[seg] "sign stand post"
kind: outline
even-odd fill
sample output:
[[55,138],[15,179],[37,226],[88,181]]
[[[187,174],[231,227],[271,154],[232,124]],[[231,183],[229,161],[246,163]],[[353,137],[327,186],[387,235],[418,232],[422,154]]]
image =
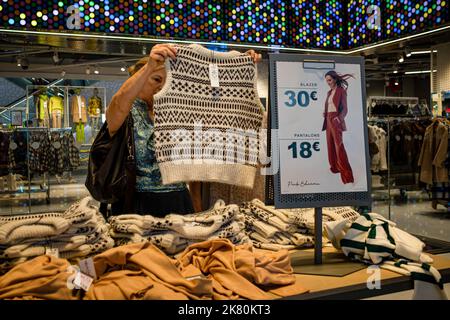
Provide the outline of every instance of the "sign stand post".
[[315,235],[314,254],[314,263],[317,264],[322,264],[322,208],[320,207],[316,207],[315,210],[315,216],[314,214],[315,220]]

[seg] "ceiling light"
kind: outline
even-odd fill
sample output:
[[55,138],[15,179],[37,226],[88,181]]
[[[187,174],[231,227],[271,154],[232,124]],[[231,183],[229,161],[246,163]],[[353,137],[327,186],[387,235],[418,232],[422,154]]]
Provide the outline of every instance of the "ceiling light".
[[17,58],[17,66],[22,68],[23,70],[27,70],[29,66],[29,62],[27,58],[25,57],[21,57]]
[[125,72],[127,68],[125,65],[124,65],[120,68],[121,72]]
[[425,54],[429,54],[433,51],[429,50],[425,50],[423,51],[419,51],[411,52],[412,55],[418,55]]
[[400,60],[397,60],[401,63],[405,62],[404,61],[404,57],[402,53],[401,55],[399,55],[398,59]]
[[405,53],[406,57],[411,57],[412,54],[410,49],[409,48],[405,48]]
[[58,52],[55,51],[52,58],[54,62],[54,64],[58,64],[60,61],[59,55]]
[[411,71],[405,72],[405,75],[418,74],[431,73],[431,70],[426,70],[424,71]]
[[145,55],[147,55],[147,49],[144,45],[142,49],[142,54]]
[[61,73],[61,77],[64,77],[66,74],[65,70],[62,70]]
[[398,73],[398,70],[394,70],[393,73],[396,74]]
[[396,79],[395,84],[396,87],[397,85],[398,87],[399,83]]
[[99,74],[99,72],[98,68],[95,68],[94,72],[95,74]]
[[89,75],[91,74],[91,70],[90,67],[87,67],[85,71],[86,74]]

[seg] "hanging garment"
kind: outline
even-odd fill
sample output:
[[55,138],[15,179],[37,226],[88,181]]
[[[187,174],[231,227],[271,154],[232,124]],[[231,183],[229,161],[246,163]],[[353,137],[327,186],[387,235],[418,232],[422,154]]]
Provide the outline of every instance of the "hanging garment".
[[86,99],[84,96],[77,95],[73,95],[71,99],[72,111],[72,115],[73,123],[86,123],[87,121]]
[[8,174],[10,171],[10,156],[9,158],[10,150],[10,132],[4,132],[0,131],[0,176],[4,176]]
[[[263,109],[256,88],[256,68],[250,56],[235,51],[224,53],[211,51],[199,45],[178,46],[177,60],[166,59],[167,80],[162,90],[154,96],[155,124],[155,144],[157,152],[156,156],[161,172],[163,184],[192,181],[220,182],[252,188],[254,184],[258,153],[258,135],[262,122]],[[209,75],[214,73],[215,65],[218,70],[219,87],[214,87]]]
[[102,100],[100,97],[96,96],[92,96],[89,100],[88,108],[88,112],[90,117],[100,117],[101,112],[102,108]]
[[23,176],[28,176],[28,161],[27,157],[28,153],[27,148],[27,133],[23,131],[14,131],[12,135],[13,143],[10,147],[14,154],[15,163],[15,167],[13,169],[13,173],[22,175]]
[[369,126],[370,133],[372,131],[373,142],[377,147],[378,152],[374,154],[371,158],[371,170],[374,172],[384,171],[388,169],[387,166],[387,146],[386,133],[383,129],[376,126]]
[[435,120],[433,124],[427,127],[418,163],[421,167],[420,176],[420,181],[424,182],[428,184],[433,184],[433,182],[448,182],[448,169],[445,164],[447,158],[448,146],[448,140],[449,132],[448,128],[445,124]]
[[62,113],[63,113],[64,107],[63,98],[59,96],[52,96],[49,100],[49,109],[50,113],[53,113],[55,111],[59,111]]
[[50,142],[49,157],[50,161],[49,170],[51,174],[56,174],[61,175],[64,171],[64,163],[65,149],[63,146],[63,142],[60,136],[60,132],[52,132],[51,135]]
[[50,116],[49,101],[49,97],[46,95],[42,94],[38,96],[38,108],[37,113],[39,121],[40,120],[46,120],[48,125],[48,120]]
[[48,171],[50,166],[51,156],[50,158],[51,153],[49,152],[50,148],[50,140],[47,131],[35,132],[31,132],[30,135],[29,146],[30,166],[30,170],[37,173],[41,174]]
[[76,123],[75,128],[76,126],[76,141],[82,144],[85,143],[85,127],[84,123],[80,122],[81,123]]
[[65,165],[66,170],[71,171],[77,168],[80,164],[80,160],[79,149],[76,147],[74,138],[71,131],[65,131],[63,135],[63,144],[66,156]]

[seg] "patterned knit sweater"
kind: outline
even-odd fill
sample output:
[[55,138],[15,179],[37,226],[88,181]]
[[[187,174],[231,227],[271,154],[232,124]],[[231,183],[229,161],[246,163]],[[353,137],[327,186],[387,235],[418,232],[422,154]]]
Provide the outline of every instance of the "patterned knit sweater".
[[[214,52],[199,45],[177,46],[177,60],[166,59],[167,80],[161,91],[154,96],[156,157],[160,168],[163,184],[193,181],[219,182],[251,188],[254,183],[258,154],[258,134],[262,124],[263,113],[256,86],[256,68],[249,55],[233,51],[224,53]],[[210,64],[216,64],[218,68],[219,87],[212,87],[210,76]]]

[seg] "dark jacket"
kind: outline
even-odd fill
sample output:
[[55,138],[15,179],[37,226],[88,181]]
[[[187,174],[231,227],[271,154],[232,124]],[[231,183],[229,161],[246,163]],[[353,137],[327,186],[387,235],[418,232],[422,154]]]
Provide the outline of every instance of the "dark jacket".
[[[345,120],[345,118],[348,112],[347,101],[347,90],[341,87],[337,87],[333,99],[333,101],[336,107],[339,114],[338,117],[342,131],[346,131],[347,130]],[[322,131],[326,130],[327,126],[328,105],[328,101],[329,97],[331,94],[332,90],[329,90],[327,96],[325,103],[325,112],[324,114],[325,118],[323,124]]]

